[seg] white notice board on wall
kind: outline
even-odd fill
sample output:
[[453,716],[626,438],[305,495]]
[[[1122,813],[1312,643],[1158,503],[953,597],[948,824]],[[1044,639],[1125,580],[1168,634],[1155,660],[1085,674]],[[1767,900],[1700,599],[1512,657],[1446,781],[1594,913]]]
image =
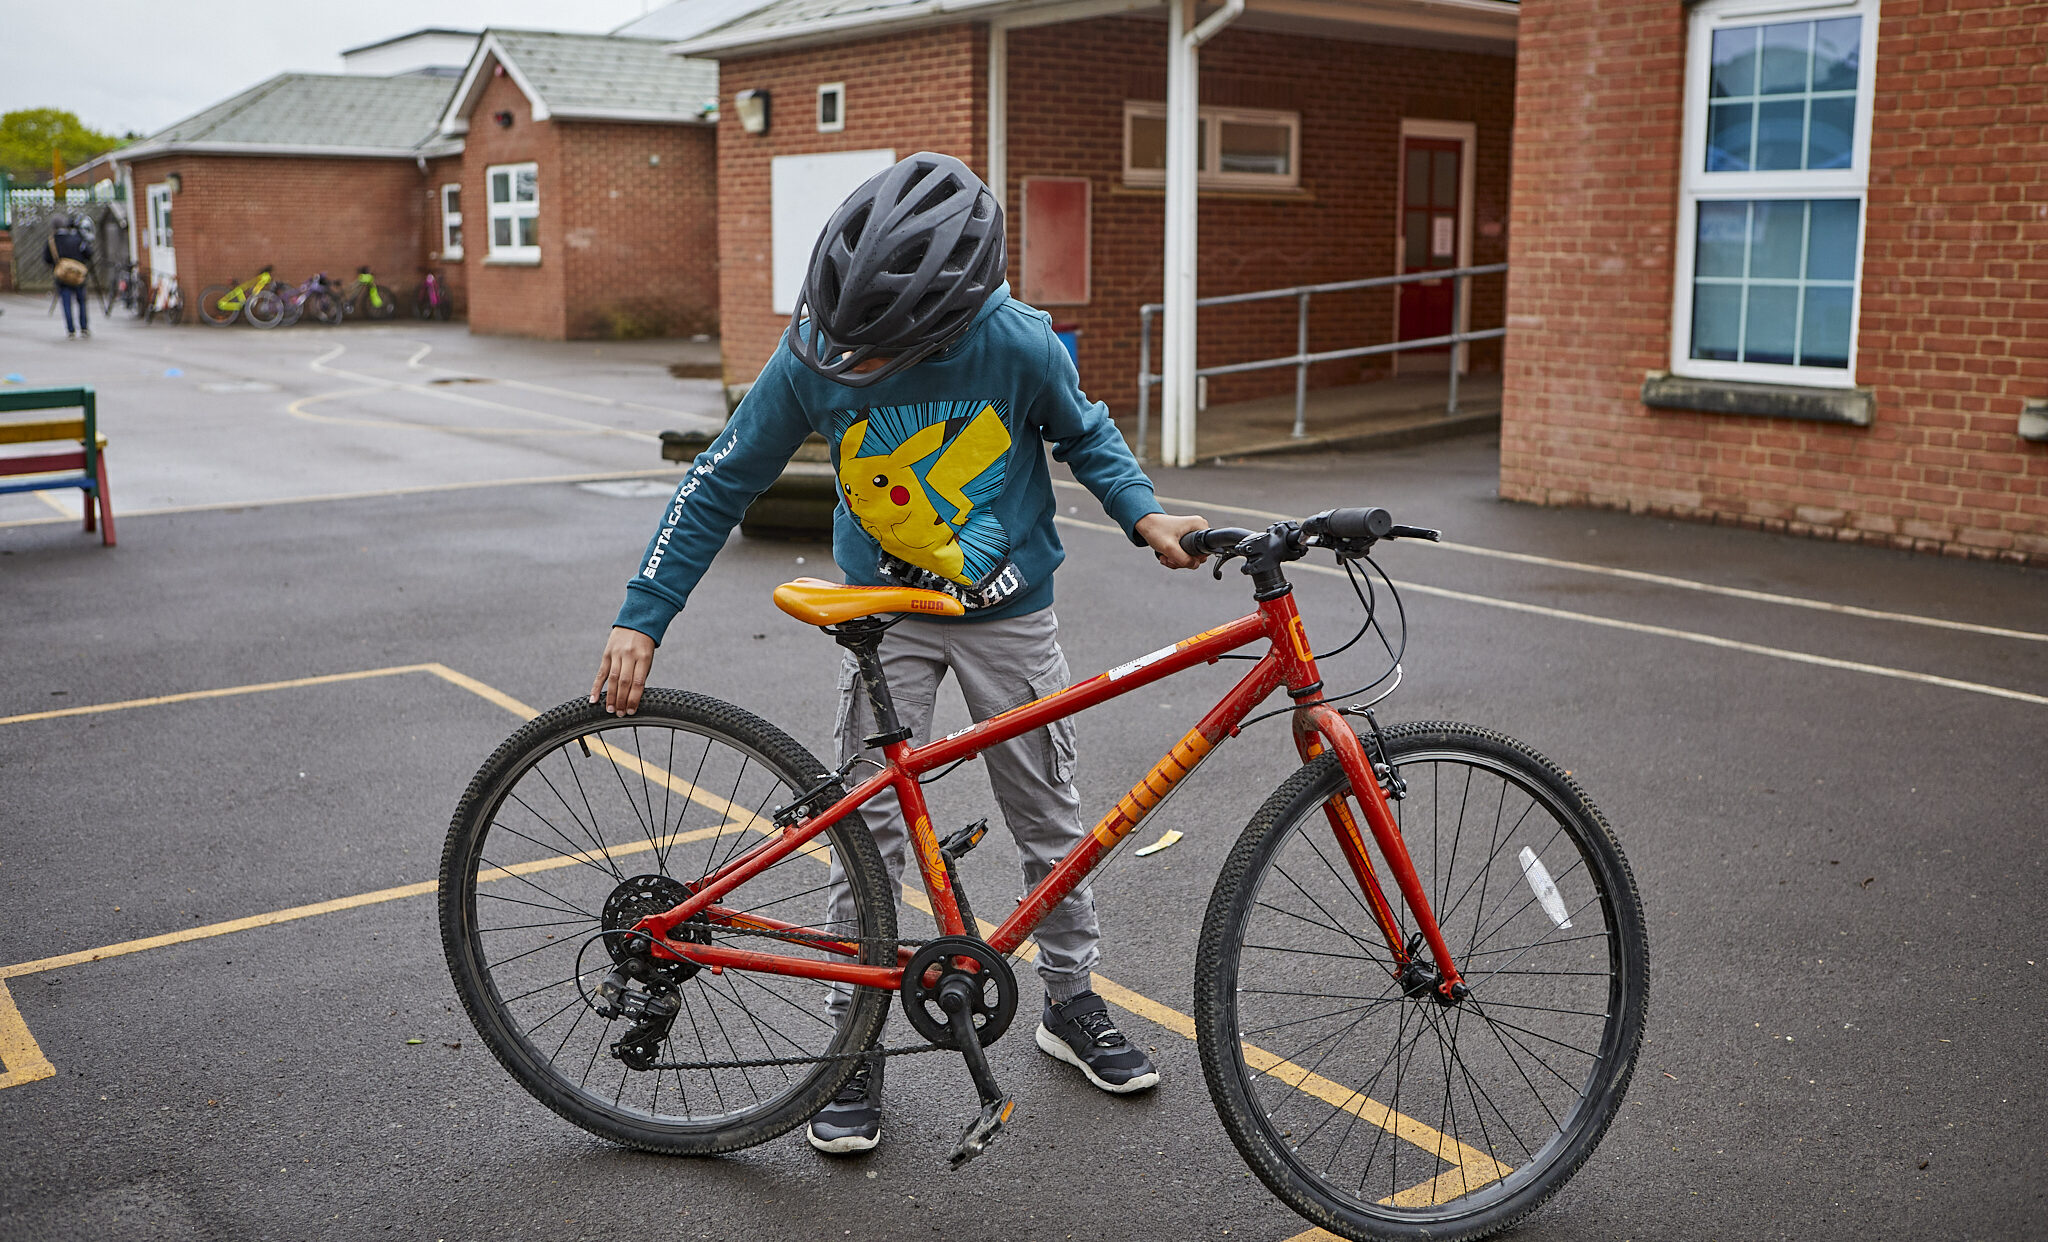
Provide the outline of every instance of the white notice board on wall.
[[865,150],[775,157],[771,165],[772,290],[774,312],[786,315],[793,312],[815,241],[840,203],[866,180],[897,162],[892,149]]

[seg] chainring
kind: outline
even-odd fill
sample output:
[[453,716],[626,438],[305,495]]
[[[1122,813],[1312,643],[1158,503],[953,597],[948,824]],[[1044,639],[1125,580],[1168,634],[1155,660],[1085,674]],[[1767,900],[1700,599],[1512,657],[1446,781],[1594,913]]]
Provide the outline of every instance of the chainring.
[[[989,1046],[1006,1031],[1016,1012],[1018,993],[1015,976],[1007,959],[981,939],[965,936],[945,936],[926,942],[905,965],[901,990],[903,1009],[914,1028],[932,1043],[948,1050],[956,1047],[946,1012],[938,1002],[940,986],[950,976],[963,975],[976,982],[971,1012],[979,1044]],[[971,970],[958,961],[965,958],[974,964]]]

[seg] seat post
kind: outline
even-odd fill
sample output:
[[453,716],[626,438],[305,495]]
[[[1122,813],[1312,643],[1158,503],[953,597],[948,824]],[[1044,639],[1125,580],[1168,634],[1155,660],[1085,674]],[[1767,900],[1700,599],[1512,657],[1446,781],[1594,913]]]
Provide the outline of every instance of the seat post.
[[854,655],[862,686],[869,699],[878,731],[863,739],[863,747],[878,750],[911,737],[911,731],[902,725],[896,712],[879,657],[879,647],[883,634],[896,620],[866,617],[826,628],[838,644]]

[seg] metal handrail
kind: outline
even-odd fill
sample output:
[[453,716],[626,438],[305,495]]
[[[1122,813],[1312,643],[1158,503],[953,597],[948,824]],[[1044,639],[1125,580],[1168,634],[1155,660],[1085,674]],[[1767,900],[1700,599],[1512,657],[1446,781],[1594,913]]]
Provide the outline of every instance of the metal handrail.
[[[1197,298],[1197,308],[1293,297],[1298,299],[1297,349],[1292,355],[1195,369],[1197,378],[1289,366],[1297,368],[1295,416],[1291,437],[1304,439],[1307,369],[1313,363],[1502,338],[1507,334],[1505,327],[1393,342],[1386,344],[1316,352],[1308,351],[1308,308],[1311,295],[1446,279],[1453,281],[1452,324],[1458,324],[1463,308],[1467,278],[1507,272],[1509,264],[1501,263]],[[1142,304],[1138,418],[1136,454],[1143,461],[1149,428],[1151,386],[1163,383],[1163,376],[1150,373],[1153,317],[1165,309],[1163,302]],[[1450,370],[1447,416],[1458,413],[1458,371],[1455,355]]]

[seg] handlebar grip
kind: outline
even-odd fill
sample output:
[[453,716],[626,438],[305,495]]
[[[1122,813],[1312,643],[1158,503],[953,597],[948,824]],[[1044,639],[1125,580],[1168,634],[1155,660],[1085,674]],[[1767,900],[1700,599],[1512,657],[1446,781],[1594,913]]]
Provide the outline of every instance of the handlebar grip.
[[1179,544],[1184,553],[1190,556],[1199,557],[1231,550],[1245,539],[1256,533],[1242,528],[1221,528],[1210,528],[1188,532],[1180,537]]
[[1395,527],[1389,511],[1378,507],[1328,509],[1306,520],[1303,525],[1312,534],[1329,536],[1342,539],[1383,538]]

